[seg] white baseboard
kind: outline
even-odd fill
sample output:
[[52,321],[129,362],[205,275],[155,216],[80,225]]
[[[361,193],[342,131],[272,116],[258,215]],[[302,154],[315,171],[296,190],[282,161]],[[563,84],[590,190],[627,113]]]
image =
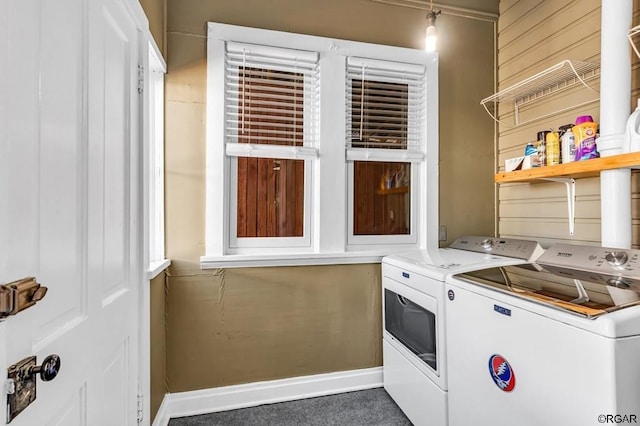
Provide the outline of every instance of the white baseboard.
[[382,367],[371,368],[299,377],[237,385],[186,392],[166,394],[153,423],[153,426],[167,426],[171,418],[203,414],[287,401],[381,387],[383,386],[383,371]]

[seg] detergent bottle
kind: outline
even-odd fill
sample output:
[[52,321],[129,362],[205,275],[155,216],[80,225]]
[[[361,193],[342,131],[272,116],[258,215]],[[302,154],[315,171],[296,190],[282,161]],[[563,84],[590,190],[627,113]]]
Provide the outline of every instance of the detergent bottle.
[[571,129],[574,135],[575,145],[575,160],[577,161],[598,158],[599,155],[597,151],[596,138],[598,127],[591,116],[586,115],[577,117],[574,127]]
[[553,131],[546,134],[546,164],[550,166],[560,164],[560,160],[561,156],[560,151],[560,141],[558,133]]
[[569,124],[558,127],[560,131],[561,147],[561,160],[563,164],[566,163],[573,162],[575,157],[575,140],[574,135],[572,131],[573,124]]
[[[544,130],[537,132],[537,137],[538,143],[536,148],[537,148],[537,166],[547,166],[546,139],[546,135],[552,131],[548,130]],[[532,164],[535,166],[536,164]]]

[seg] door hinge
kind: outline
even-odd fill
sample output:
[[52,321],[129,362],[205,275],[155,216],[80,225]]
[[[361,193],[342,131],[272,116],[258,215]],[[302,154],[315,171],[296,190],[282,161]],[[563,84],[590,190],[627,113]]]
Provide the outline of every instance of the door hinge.
[[143,395],[139,393],[137,396],[137,423],[142,423],[143,419],[143,412],[144,408],[143,401]]
[[138,65],[138,93],[141,94],[144,92],[144,68],[142,65]]
[[0,286],[0,319],[17,313],[34,305],[45,297],[47,292],[47,288],[38,283],[34,277],[29,277]]

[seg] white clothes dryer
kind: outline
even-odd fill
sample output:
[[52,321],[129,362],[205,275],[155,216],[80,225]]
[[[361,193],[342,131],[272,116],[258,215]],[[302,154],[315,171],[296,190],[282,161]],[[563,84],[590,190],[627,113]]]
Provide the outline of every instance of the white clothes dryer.
[[495,265],[507,265],[535,259],[544,251],[536,242],[520,240],[470,236],[459,238],[448,248],[424,251],[418,250],[385,257],[382,262],[383,340],[383,365],[385,389],[415,425],[441,426],[447,424],[447,359],[445,315],[445,293],[444,282],[447,276],[453,273]]

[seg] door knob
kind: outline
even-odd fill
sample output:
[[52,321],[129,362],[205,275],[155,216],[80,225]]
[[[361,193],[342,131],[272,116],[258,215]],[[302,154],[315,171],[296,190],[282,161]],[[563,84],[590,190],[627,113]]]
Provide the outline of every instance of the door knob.
[[53,354],[46,357],[41,365],[33,367],[30,374],[40,374],[41,381],[47,382],[53,380],[57,376],[60,369],[61,362],[59,355]]
[[41,365],[37,365],[36,356],[30,356],[10,366],[7,371],[7,380],[6,384],[7,400],[7,423],[10,422],[33,402],[36,398],[36,389],[37,375],[39,375],[42,381],[47,382],[53,380],[59,373],[61,364],[59,355],[53,354],[46,357],[43,361]]

